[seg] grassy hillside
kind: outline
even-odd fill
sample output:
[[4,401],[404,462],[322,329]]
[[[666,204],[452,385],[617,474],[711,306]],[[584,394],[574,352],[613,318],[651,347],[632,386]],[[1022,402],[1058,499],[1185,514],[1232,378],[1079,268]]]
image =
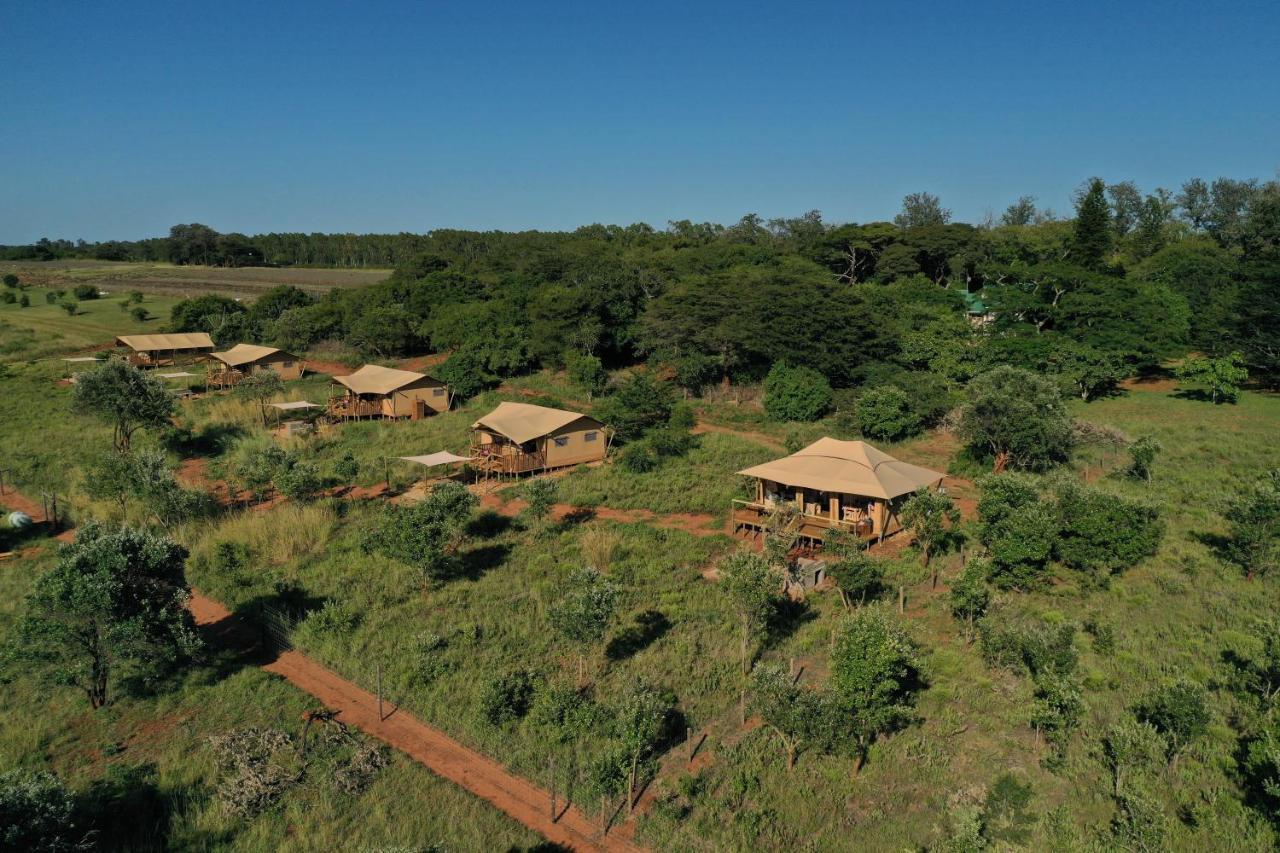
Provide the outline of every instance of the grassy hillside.
[[23,289],[32,304],[25,308],[17,303],[0,303],[0,361],[41,358],[111,342],[118,335],[153,333],[161,331],[175,300],[154,296],[144,299],[140,306],[150,315],[146,320],[136,319],[129,311],[120,309],[127,298],[127,291],[112,291],[105,297],[77,302],[76,315],[69,315],[59,304],[50,304],[46,298],[50,288],[33,286]]

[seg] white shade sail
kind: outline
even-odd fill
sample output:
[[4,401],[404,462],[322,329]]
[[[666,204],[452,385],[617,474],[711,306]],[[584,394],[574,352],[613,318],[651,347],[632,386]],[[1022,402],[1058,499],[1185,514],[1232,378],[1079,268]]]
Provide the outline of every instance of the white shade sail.
[[417,456],[403,456],[395,458],[429,467],[452,463],[472,461],[473,457],[460,456],[446,451],[442,451],[436,453]]

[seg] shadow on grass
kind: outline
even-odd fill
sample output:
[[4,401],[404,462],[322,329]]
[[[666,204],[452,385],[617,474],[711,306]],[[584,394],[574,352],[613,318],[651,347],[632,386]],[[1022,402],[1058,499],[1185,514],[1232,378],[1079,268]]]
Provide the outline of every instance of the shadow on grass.
[[203,426],[197,433],[186,427],[173,427],[164,435],[163,442],[166,449],[183,457],[220,455],[228,449],[235,440],[246,434],[244,428],[235,424],[214,423]]
[[577,526],[588,523],[594,520],[597,516],[595,509],[587,507],[576,507],[558,521],[555,527],[558,532],[563,532]]
[[643,650],[667,633],[671,627],[671,623],[664,614],[651,608],[635,616],[631,624],[616,634],[608,643],[605,650],[606,657],[612,661],[620,661],[631,657]]
[[784,599],[775,604],[774,610],[770,615],[768,623],[768,644],[773,645],[785,640],[803,625],[817,618],[817,614],[810,608],[806,602]]
[[503,515],[491,509],[486,509],[469,521],[465,531],[468,536],[484,539],[493,538],[509,531],[515,526],[515,521],[512,517]]
[[[201,793],[195,786],[181,786],[168,790],[160,788],[155,765],[150,763],[109,765],[103,777],[90,783],[75,799],[76,825],[90,830],[93,849],[117,850],[157,851],[171,849],[170,828],[173,815],[179,810],[181,803],[196,800]],[[228,833],[201,835],[198,846],[218,846],[231,840]],[[184,843],[198,840],[187,838]]]
[[1217,559],[1225,563],[1232,564],[1231,553],[1232,538],[1218,533],[1203,531],[1190,531],[1190,538],[1207,547]]
[[489,544],[473,548],[459,554],[455,564],[455,570],[441,577],[440,581],[462,580],[478,580],[487,572],[502,565],[508,557],[512,549],[509,544]]

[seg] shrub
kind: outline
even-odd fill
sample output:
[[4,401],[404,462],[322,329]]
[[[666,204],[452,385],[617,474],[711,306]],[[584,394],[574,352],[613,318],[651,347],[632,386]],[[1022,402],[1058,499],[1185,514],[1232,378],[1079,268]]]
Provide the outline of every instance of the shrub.
[[1074,672],[1078,663],[1078,654],[1074,646],[1075,625],[1068,623],[1053,625],[1040,621],[1029,621],[994,614],[980,622],[979,632],[982,657],[987,664],[1025,673],[1034,677],[1049,672],[1063,674]]
[[7,304],[15,304],[17,301],[17,296],[12,290],[6,290],[0,293],[0,302]]
[[74,300],[65,300],[58,303],[61,308],[66,312],[68,316],[75,316],[79,311],[77,304]]
[[273,478],[273,484],[277,491],[292,500],[303,501],[312,500],[321,489],[322,483],[318,468],[314,464],[306,462],[295,462],[282,468]]
[[586,394],[588,401],[605,390],[608,382],[608,376],[600,359],[595,356],[582,354],[575,351],[565,356],[566,370],[570,380],[581,390]]
[[129,313],[134,320],[141,322],[148,320],[150,316],[149,312],[146,308],[139,306],[135,306]]
[[859,430],[866,437],[879,440],[896,441],[917,434],[921,429],[921,420],[911,408],[908,396],[903,390],[894,386],[883,386],[867,390],[858,400],[857,419]]
[[86,283],[74,286],[72,292],[75,298],[82,301],[98,299],[100,295],[97,285]]
[[1205,687],[1190,681],[1181,680],[1163,686],[1147,696],[1135,709],[1138,719],[1151,725],[1166,738],[1168,745],[1168,757],[1173,760],[1186,745],[1206,732],[1210,718]]
[[555,504],[558,493],[558,487],[555,480],[545,477],[532,479],[525,487],[523,493],[527,505],[524,512],[536,525],[541,526],[550,514]]
[[1150,481],[1155,460],[1162,449],[1162,445],[1153,435],[1140,436],[1128,446],[1131,461],[1126,473],[1135,478]]
[[46,291],[45,297],[47,304],[57,304],[64,292],[56,290]]
[[1269,472],[1232,499],[1227,509],[1230,537],[1226,550],[1227,557],[1241,567],[1249,577],[1259,574],[1266,577],[1280,562],[1280,468]]
[[545,686],[537,691],[530,710],[530,719],[541,728],[547,730],[558,743],[572,743],[591,733],[604,717],[603,709],[585,693],[568,684],[554,684]]
[[11,273],[3,275],[3,285],[8,288],[16,288],[19,283],[19,279],[17,275]]
[[71,794],[57,777],[50,773],[13,770],[0,775],[0,847],[6,850],[23,851],[68,851],[81,849],[73,820],[74,801]]
[[977,507],[982,526],[980,537],[984,543],[990,543],[989,533],[992,526],[1004,520],[1022,509],[1039,501],[1040,493],[1035,479],[1023,474],[1010,472],[994,475],[989,475],[978,479],[980,495]]
[[1094,490],[1076,486],[1063,491],[1059,498],[1059,512],[1061,527],[1056,545],[1057,558],[1072,568],[1108,574],[1122,571],[1155,553],[1163,535],[1163,524],[1156,509]]
[[1176,368],[1176,376],[1181,381],[1206,387],[1213,403],[1235,402],[1240,392],[1240,387],[1248,378],[1248,371],[1244,364],[1243,356],[1238,352],[1233,352],[1225,356],[1217,358],[1195,357],[1189,358]]
[[22,308],[30,307],[31,303],[30,298],[28,294],[23,292],[19,298],[18,303]]
[[464,347],[451,354],[445,362],[433,371],[434,375],[448,386],[449,392],[454,399],[462,401],[475,396],[494,383],[495,378],[487,369],[483,358],[472,349]]
[[415,654],[413,662],[413,679],[417,684],[427,686],[449,671],[451,667],[445,657],[447,643],[439,634],[427,633],[417,637],[415,644]]
[[359,463],[351,452],[347,451],[338,461],[334,463],[334,474],[339,480],[350,483],[355,481],[359,474],[360,468]]
[[1001,589],[1030,589],[1043,581],[1045,570],[1059,532],[1059,519],[1051,508],[1041,501],[986,527],[991,564],[990,581]]
[[523,718],[528,712],[534,693],[534,680],[532,674],[526,670],[518,669],[493,676],[486,684],[482,693],[480,706],[483,719],[493,726],[498,726],[513,720]]
[[1043,376],[1016,368],[1003,366],[973,378],[968,390],[969,401],[963,410],[958,431],[960,436],[977,455],[992,459],[997,472],[1008,468],[1031,470],[1044,470],[1065,460],[1074,442],[1072,422],[1064,407],[1057,387]]
[[778,421],[813,421],[819,419],[831,409],[834,394],[826,377],[812,368],[791,366],[785,362],[776,362],[764,381],[764,406],[767,413]]
[[638,439],[651,429],[669,421],[675,404],[675,393],[670,385],[655,378],[648,372],[635,372],[621,382],[610,395],[601,399],[595,409],[596,418],[611,427],[620,439],[627,441]]
[[360,617],[348,607],[335,600],[327,600],[320,609],[310,614],[305,621],[308,628],[312,631],[319,634],[349,634],[359,625]]

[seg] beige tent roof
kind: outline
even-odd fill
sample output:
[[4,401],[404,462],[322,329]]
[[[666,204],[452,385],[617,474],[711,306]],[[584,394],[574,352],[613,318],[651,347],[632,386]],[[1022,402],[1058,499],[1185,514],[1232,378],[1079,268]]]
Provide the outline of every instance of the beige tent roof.
[[942,473],[900,461],[862,441],[843,441],[825,437],[789,456],[740,471],[741,474],[808,489],[886,499],[892,499],[940,482],[945,477]]
[[211,348],[215,345],[207,333],[175,333],[173,334],[153,334],[120,336],[116,337],[117,342],[140,352],[149,351],[173,351]]
[[334,380],[358,394],[389,394],[401,388],[424,379],[433,379],[425,374],[368,364],[363,366],[350,375],[334,377]]
[[501,402],[496,409],[476,421],[472,428],[484,427],[496,432],[517,443],[522,443],[544,436],[587,416],[580,413],[523,403]]
[[[217,359],[232,367],[251,363],[283,351],[277,348],[241,343],[224,352],[211,352],[212,357]],[[283,353],[288,357],[288,353]]]

